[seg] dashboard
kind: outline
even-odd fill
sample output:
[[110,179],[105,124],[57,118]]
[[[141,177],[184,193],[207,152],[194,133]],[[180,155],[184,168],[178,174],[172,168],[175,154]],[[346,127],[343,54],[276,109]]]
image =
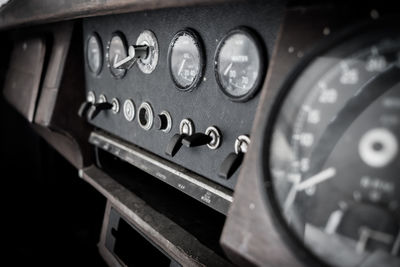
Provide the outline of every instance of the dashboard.
[[[44,7],[33,1],[24,12],[18,2],[0,3],[0,27],[7,43],[8,58],[3,87],[4,98],[24,117],[27,123],[71,164],[80,178],[99,192],[106,202],[101,208],[104,217],[98,235],[98,251],[108,266],[131,266],[149,264],[164,266],[400,266],[400,228],[399,183],[396,176],[400,169],[400,28],[396,18],[399,13],[393,2],[384,6],[376,3],[352,4],[312,1],[187,1],[143,1],[107,1],[103,4],[78,0],[73,6],[51,3]],[[26,12],[24,18],[14,16]]]

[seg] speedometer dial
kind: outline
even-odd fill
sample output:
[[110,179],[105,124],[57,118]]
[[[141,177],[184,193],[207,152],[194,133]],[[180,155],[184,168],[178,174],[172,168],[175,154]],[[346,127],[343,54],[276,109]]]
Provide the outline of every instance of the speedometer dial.
[[269,171],[277,202],[285,220],[298,238],[325,262],[340,266],[358,266],[363,262],[370,261],[372,266],[400,266],[400,180],[397,176],[400,172],[400,35],[381,31],[369,33],[347,41],[342,45],[315,59],[295,81],[288,86],[289,91],[279,110],[274,127],[269,154]]
[[193,90],[199,83],[203,73],[204,62],[203,49],[200,39],[194,31],[189,29],[186,29],[178,32],[174,37],[169,48],[169,66],[171,75],[174,82],[178,89],[185,91]]
[[251,98],[256,93],[260,86],[264,75],[264,62],[263,58],[262,47],[258,39],[254,33],[248,29],[244,28],[239,28],[228,33],[220,43],[217,49],[215,60],[215,73],[217,81],[223,93],[229,97],[232,101],[245,101]]

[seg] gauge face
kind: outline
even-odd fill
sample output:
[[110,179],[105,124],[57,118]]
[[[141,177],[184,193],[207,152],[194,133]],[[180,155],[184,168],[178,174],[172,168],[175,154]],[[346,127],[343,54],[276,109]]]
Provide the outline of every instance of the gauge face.
[[115,33],[110,41],[108,45],[108,52],[107,56],[108,62],[108,66],[112,75],[116,78],[121,78],[125,75],[126,71],[125,69],[120,69],[114,68],[114,64],[127,57],[127,49],[125,40],[122,34],[118,33]]
[[263,78],[264,73],[263,55],[260,43],[254,34],[246,29],[235,29],[229,33],[220,43],[217,49],[215,61],[215,73],[217,81],[224,94],[234,101],[244,101],[249,99],[256,93],[260,86]]
[[87,41],[87,50],[86,48],[87,62],[88,66],[91,72],[95,74],[99,74],[101,70],[103,57],[102,48],[101,42],[99,36],[95,33],[92,33]]
[[378,266],[400,266],[400,180],[398,176],[400,170],[400,36],[382,31],[376,33],[372,32],[346,41],[340,46],[315,59],[286,90],[290,89],[277,114],[270,145],[268,170],[277,202],[284,218],[297,237],[315,254],[327,263],[337,266],[360,266],[362,262],[377,260],[371,265]]
[[200,39],[194,31],[190,30],[184,30],[177,33],[174,37],[169,48],[169,66],[171,75],[174,82],[178,89],[185,91],[193,90],[199,83],[203,73],[204,60],[203,51]]

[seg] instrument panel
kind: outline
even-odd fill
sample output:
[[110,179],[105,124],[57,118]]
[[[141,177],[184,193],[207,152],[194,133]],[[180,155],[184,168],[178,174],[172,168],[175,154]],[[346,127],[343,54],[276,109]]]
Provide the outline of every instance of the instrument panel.
[[[68,16],[76,21],[66,23],[68,30],[61,30],[63,23],[8,31],[6,41],[15,41],[5,92],[13,92],[12,104],[18,108],[30,99],[33,127],[79,170],[79,175],[109,199],[108,209],[113,208],[131,223],[130,227],[147,237],[172,259],[183,260],[173,252],[176,247],[186,258],[181,265],[221,262],[225,267],[225,255],[238,266],[336,266],[341,267],[400,266],[400,206],[398,174],[400,170],[400,31],[397,21],[398,12],[390,2],[383,8],[370,3],[358,4],[311,1],[253,1],[213,3],[199,0],[183,6],[182,1],[150,2],[142,6],[134,1],[123,11],[124,1],[116,1],[108,11],[99,7],[86,17],[75,19],[83,13],[70,12]],[[31,36],[40,36],[41,44],[45,46],[44,65],[49,65],[47,72],[37,73],[38,81],[43,80],[42,90],[30,97],[17,82],[26,80],[16,68],[32,56]],[[7,15],[14,6],[10,4],[0,11]],[[77,99],[82,100],[78,113],[81,118],[76,117]],[[198,251],[192,240],[207,247]],[[104,228],[110,235],[115,237],[115,229]],[[48,118],[47,122],[40,118],[42,110]],[[174,226],[185,224],[181,231]]]
[[[236,183],[238,170],[251,138],[250,131],[259,97],[258,93],[267,73],[269,58],[278,31],[279,19],[271,21],[271,16],[279,17],[281,7],[272,3],[269,8],[258,8],[264,3],[256,3],[225,4],[214,7],[208,6],[192,8],[169,9],[84,19],[83,32],[87,62],[85,67],[87,100],[79,111],[90,123],[104,131],[204,177],[216,183],[232,190]],[[232,11],[228,17],[225,11],[228,7]],[[248,19],[250,10],[254,19]],[[251,9],[243,9],[244,4]]]

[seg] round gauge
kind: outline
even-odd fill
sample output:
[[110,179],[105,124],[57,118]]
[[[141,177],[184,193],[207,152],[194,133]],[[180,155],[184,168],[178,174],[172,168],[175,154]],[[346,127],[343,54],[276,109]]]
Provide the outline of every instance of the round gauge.
[[112,75],[116,78],[121,78],[125,75],[126,71],[125,69],[118,69],[114,67],[115,64],[121,60],[127,57],[127,48],[126,44],[125,39],[121,33],[115,33],[110,41],[109,40],[108,47],[107,59],[108,61],[108,66]]
[[92,33],[87,41],[86,53],[87,57],[87,63],[89,68],[91,72],[95,74],[99,74],[101,70],[103,57],[102,48],[101,42],[99,37],[98,34],[94,33],[93,34]]
[[198,85],[203,74],[204,61],[203,48],[200,40],[196,33],[189,29],[178,31],[171,42],[169,49],[169,66],[171,75],[174,82],[178,89],[185,91],[193,90]]
[[400,180],[398,176],[400,167],[400,35],[380,29],[343,40],[342,44],[317,57],[307,65],[300,66],[299,76],[287,82],[282,92],[283,101],[276,107],[272,133],[265,144],[266,176],[272,185],[270,194],[278,206],[283,218],[296,237],[310,250],[323,261],[333,266],[363,266],[365,262],[369,266],[400,266]]
[[264,74],[264,64],[261,44],[255,34],[248,29],[240,28],[231,31],[220,42],[217,49],[215,59],[215,71],[216,79],[223,93],[229,97],[232,101],[245,101],[253,97],[260,87]]

